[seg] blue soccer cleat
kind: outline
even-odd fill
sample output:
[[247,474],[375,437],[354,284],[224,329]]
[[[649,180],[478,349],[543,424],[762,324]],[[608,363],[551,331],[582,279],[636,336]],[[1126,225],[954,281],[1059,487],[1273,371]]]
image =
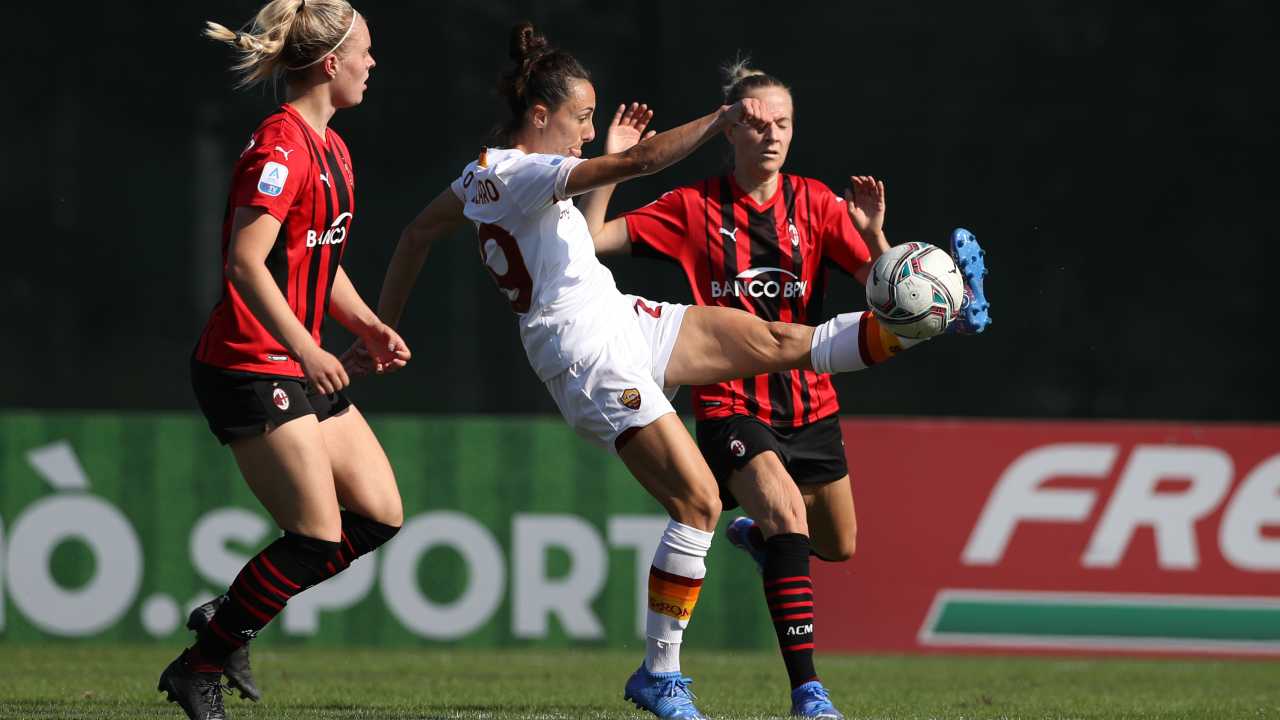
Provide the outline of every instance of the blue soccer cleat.
[[624,699],[631,702],[639,709],[649,711],[659,718],[674,718],[696,720],[707,720],[693,704],[694,696],[688,687],[693,679],[683,676],[681,672],[659,673],[652,673],[642,664],[628,680],[624,689]]
[[964,228],[956,228],[951,235],[951,255],[964,280],[965,298],[959,313],[946,331],[957,334],[975,334],[983,332],[990,324],[989,305],[983,290],[983,280],[987,273],[984,259],[985,251],[981,248],[974,235]]
[[845,716],[833,705],[826,690],[819,681],[815,680],[803,684],[792,690],[792,706],[791,715],[795,717],[818,718],[829,720],[844,720]]
[[750,517],[742,516],[733,520],[726,528],[726,535],[732,545],[747,552],[757,564],[757,568],[762,574],[765,562],[765,552],[751,543],[749,531],[757,525]]

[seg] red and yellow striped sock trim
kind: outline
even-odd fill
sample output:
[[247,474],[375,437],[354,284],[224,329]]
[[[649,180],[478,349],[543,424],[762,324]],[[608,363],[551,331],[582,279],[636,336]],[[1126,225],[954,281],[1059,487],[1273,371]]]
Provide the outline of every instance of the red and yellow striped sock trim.
[[883,326],[872,312],[868,311],[863,313],[860,323],[859,342],[859,349],[863,361],[868,367],[885,361],[891,358],[903,349],[901,339]]
[[649,579],[649,597],[648,606],[650,611],[682,621],[688,621],[697,602],[703,580],[684,577],[663,571],[655,567],[651,567]]

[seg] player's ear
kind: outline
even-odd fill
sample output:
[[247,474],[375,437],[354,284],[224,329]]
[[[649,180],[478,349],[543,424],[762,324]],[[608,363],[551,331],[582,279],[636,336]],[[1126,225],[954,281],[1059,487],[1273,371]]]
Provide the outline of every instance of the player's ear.
[[530,109],[530,117],[532,125],[535,129],[542,130],[546,128],[548,124],[550,114],[548,108],[543,103],[534,103]]
[[334,79],[338,71],[338,58],[336,54],[331,53],[322,60],[322,66],[326,74],[329,79]]

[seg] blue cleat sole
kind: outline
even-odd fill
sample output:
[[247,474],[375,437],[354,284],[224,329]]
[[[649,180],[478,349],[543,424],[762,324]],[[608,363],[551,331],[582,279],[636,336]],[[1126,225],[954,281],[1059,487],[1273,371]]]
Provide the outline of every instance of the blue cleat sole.
[[987,270],[984,259],[985,253],[972,233],[963,228],[956,228],[951,235],[951,254],[964,280],[966,288],[971,296],[962,308],[958,320],[964,327],[958,331],[966,334],[983,332],[991,323],[989,312],[989,303],[986,298],[983,285]]
[[765,558],[764,553],[756,549],[751,543],[749,537],[749,529],[754,526],[754,521],[745,515],[733,520],[726,528],[726,535],[732,545],[745,552],[752,558],[756,565],[758,572],[763,573]]

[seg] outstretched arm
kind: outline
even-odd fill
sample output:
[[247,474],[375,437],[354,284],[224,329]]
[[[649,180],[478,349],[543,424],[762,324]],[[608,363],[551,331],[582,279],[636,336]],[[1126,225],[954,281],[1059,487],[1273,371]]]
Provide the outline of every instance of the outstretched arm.
[[851,176],[852,189],[846,189],[844,195],[846,208],[853,225],[867,246],[870,255],[871,263],[864,265],[855,273],[855,277],[860,283],[865,284],[871,265],[890,247],[883,230],[883,225],[886,208],[884,183],[871,176]]
[[465,219],[462,202],[450,188],[445,188],[403,230],[385,276],[378,304],[378,316],[385,322],[394,327],[399,323],[409,296],[434,242],[452,233]]
[[[608,128],[604,143],[604,154],[609,155],[627,151],[642,141],[653,137],[657,133],[645,130],[655,114],[645,104],[633,102],[630,106],[620,104]],[[606,225],[607,206],[615,187],[615,183],[597,188],[581,196],[577,204],[587,223],[591,233],[595,238]],[[616,252],[625,247],[625,222],[619,246],[602,249],[598,237],[596,244],[597,253]]]
[[[463,204],[450,188],[445,188],[403,230],[385,276],[378,304],[378,317],[391,331],[399,322],[419,273],[435,241],[450,234],[464,221]],[[357,342],[342,357],[343,363],[352,374],[363,374],[378,369],[361,342]]]
[[357,337],[364,347],[372,370],[379,373],[393,371],[405,366],[410,358],[410,350],[396,331],[382,321],[367,305],[360,296],[343,268],[339,266],[332,287],[329,314]]
[[636,177],[655,173],[682,159],[731,123],[742,123],[763,128],[773,119],[765,104],[756,98],[745,98],[732,106],[726,106],[706,116],[659,134],[625,151],[590,159],[574,167],[567,181],[566,194],[571,197]]

